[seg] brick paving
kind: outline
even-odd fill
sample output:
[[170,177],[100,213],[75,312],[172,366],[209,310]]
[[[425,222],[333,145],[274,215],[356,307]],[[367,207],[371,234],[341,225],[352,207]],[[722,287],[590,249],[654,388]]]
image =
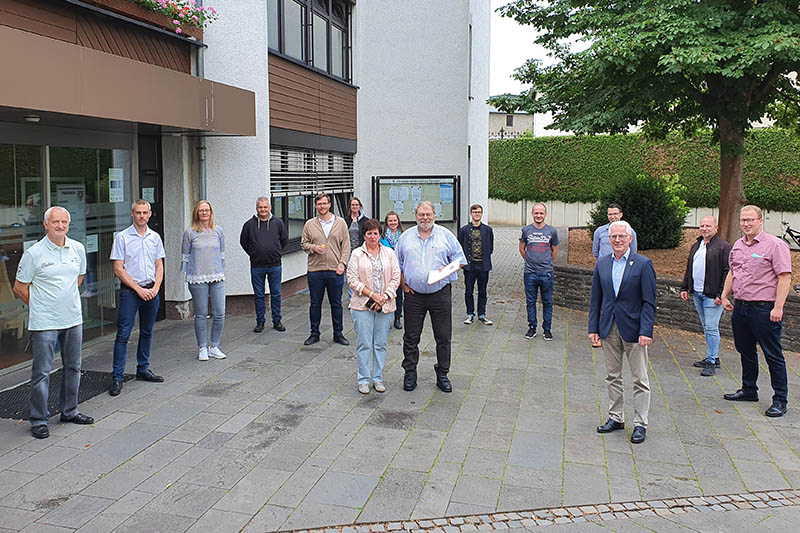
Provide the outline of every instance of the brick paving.
[[[789,414],[779,420],[763,417],[771,392],[765,367],[760,378],[761,402],[743,404],[724,402],[722,393],[738,388],[741,365],[728,340],[722,343],[722,367],[714,378],[702,378],[691,365],[705,349],[701,336],[658,327],[650,356],[652,402],[647,442],[634,446],[628,441],[630,429],[603,436],[593,430],[606,416],[603,355],[588,346],[585,313],[556,307],[552,342],[525,340],[526,318],[515,229],[498,228],[488,312],[496,325],[464,325],[461,283],[454,290],[453,394],[443,394],[434,387],[432,335],[428,327],[423,335],[419,387],[412,393],[402,392],[401,332],[392,331],[385,375],[387,393],[360,395],[356,389],[354,348],[331,344],[329,328],[315,347],[301,346],[308,333],[306,294],[284,299],[286,333],[253,334],[251,317],[229,317],[223,339],[224,361],[197,362],[191,322],[168,322],[157,325],[151,367],[166,377],[164,385],[130,382],[116,399],[104,394],[80,405],[98,421],[88,428],[51,422],[51,437],[40,442],[30,437],[27,422],[0,420],[0,530],[95,531],[249,531],[300,530],[357,532],[415,530],[449,533],[495,529],[520,530],[546,525],[575,532],[607,527],[617,530],[800,530],[800,419],[793,394],[800,382],[798,353],[787,353],[790,389]],[[108,371],[113,340],[105,338],[86,347],[84,368]],[[346,313],[346,334],[354,344],[351,322]]]

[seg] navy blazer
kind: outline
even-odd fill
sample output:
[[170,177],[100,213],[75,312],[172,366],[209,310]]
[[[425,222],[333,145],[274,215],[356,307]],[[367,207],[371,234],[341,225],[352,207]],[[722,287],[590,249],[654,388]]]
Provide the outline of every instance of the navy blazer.
[[644,256],[630,251],[618,294],[615,298],[612,277],[612,263],[613,253],[600,258],[595,265],[591,290],[588,333],[598,333],[600,338],[606,338],[609,334],[613,320],[616,320],[617,328],[624,342],[638,343],[639,336],[653,337],[653,330],[656,306],[656,277],[652,261]]
[[[482,223],[479,227],[482,240],[482,266],[481,270],[486,271],[492,270],[491,255],[493,252],[493,231],[491,227]],[[472,224],[471,223],[464,226],[459,229],[457,237],[468,263],[467,265],[463,266],[463,270],[468,270],[473,267],[471,258],[470,241]]]

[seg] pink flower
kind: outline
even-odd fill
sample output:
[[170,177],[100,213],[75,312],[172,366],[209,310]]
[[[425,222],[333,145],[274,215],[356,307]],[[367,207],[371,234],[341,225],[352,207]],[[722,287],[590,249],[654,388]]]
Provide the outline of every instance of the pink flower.
[[176,20],[171,21],[174,23],[172,24],[179,25],[180,25],[180,21]]
[[180,13],[178,16],[181,18],[184,18],[185,17],[184,13]]
[[174,31],[178,34],[181,34],[182,32],[181,28],[179,27]]

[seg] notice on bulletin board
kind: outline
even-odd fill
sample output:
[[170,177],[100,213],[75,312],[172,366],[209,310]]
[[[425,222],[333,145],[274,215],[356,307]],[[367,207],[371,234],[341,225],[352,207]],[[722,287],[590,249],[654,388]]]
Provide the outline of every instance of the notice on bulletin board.
[[124,176],[122,168],[108,168],[109,180],[109,202],[113,203],[124,202]]
[[453,203],[453,184],[440,184],[440,202],[444,204]]
[[142,199],[146,201],[152,203],[150,204],[155,203],[155,188],[151,187],[146,187],[148,188],[142,188]]

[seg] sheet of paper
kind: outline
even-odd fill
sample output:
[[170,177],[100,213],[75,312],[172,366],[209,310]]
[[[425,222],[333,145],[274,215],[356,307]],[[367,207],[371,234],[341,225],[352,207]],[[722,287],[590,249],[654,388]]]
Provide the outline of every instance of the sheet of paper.
[[151,187],[147,187],[149,188],[142,188],[142,199],[151,203],[155,203],[155,188]]
[[411,189],[411,197],[413,201],[417,203],[421,201],[422,197],[421,193],[422,191],[420,186],[412,186]]
[[434,206],[434,213],[436,218],[440,218],[442,214],[442,204],[440,203],[435,203]]
[[389,190],[389,197],[390,201],[397,201],[399,198],[399,192],[397,187],[390,187]]
[[88,255],[88,253],[93,253],[98,252],[99,247],[98,246],[98,234],[90,234],[86,235],[85,246],[85,251]]
[[404,203],[401,201],[395,201],[394,204],[394,208],[393,210],[399,215],[403,215],[404,213]]
[[124,201],[124,176],[122,168],[108,168],[109,180],[109,202],[115,203]]
[[430,271],[429,274],[427,283],[431,285],[438,282],[454,273],[458,270],[459,266],[459,261],[455,260],[440,270],[439,269]]
[[404,186],[399,188],[399,200],[404,202],[408,200],[409,196],[409,188],[406,186]]

